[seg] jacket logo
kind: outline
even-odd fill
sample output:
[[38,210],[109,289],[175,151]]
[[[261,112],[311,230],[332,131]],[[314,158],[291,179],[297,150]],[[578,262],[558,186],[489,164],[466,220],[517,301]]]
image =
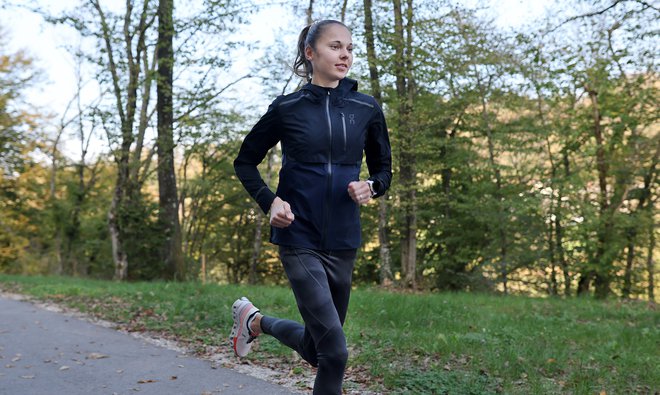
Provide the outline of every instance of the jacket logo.
[[355,114],[352,113],[348,115],[349,119],[349,124],[350,124],[354,125],[355,123]]

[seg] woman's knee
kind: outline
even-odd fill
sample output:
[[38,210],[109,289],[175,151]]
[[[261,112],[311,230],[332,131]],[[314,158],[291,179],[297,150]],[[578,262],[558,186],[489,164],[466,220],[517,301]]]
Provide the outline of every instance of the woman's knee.
[[328,332],[323,340],[322,344],[319,345],[318,356],[319,361],[323,360],[328,361],[334,364],[345,364],[348,359],[348,351],[343,330],[341,326],[337,326],[328,331]]

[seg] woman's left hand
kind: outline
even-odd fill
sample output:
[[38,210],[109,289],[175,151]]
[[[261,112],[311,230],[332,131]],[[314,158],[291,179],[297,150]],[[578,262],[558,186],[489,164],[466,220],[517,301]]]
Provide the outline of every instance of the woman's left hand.
[[371,199],[371,191],[366,181],[354,181],[348,184],[348,193],[352,200],[359,204],[363,205],[368,203]]

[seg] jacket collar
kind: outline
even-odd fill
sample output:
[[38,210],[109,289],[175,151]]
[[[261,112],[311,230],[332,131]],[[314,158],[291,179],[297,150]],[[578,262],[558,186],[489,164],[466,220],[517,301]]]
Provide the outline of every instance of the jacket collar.
[[336,88],[328,88],[315,85],[310,82],[304,85],[301,89],[301,91],[307,91],[313,95],[317,97],[321,97],[327,95],[327,92],[330,91],[332,96],[338,95],[341,97],[345,97],[349,92],[353,91],[357,91],[358,85],[358,81],[348,78],[343,78],[339,83]]

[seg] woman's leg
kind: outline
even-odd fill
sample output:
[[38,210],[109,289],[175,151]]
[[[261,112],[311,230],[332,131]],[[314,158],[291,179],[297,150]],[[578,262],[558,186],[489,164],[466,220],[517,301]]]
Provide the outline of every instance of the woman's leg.
[[319,252],[311,250],[280,247],[280,254],[284,267],[290,282],[302,317],[305,323],[304,327],[296,322],[264,316],[261,320],[261,326],[264,332],[273,336],[296,351],[307,361],[318,368],[313,394],[340,394],[348,354],[342,326],[346,314],[350,292],[351,275],[355,257],[355,251],[328,252]]

